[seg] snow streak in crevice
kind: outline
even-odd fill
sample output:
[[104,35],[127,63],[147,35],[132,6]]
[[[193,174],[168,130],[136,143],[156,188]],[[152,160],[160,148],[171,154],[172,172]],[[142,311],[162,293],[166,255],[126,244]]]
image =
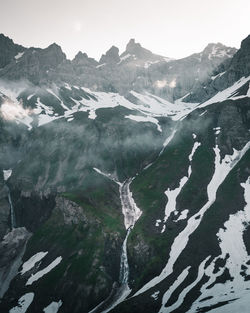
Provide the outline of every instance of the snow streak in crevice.
[[[243,234],[250,221],[250,176],[245,183],[240,184],[244,189],[244,196],[246,204],[243,210],[231,215],[225,223],[223,228],[220,228],[217,234],[221,251],[221,255],[215,258],[206,270],[206,274],[209,278],[209,280],[201,289],[201,295],[193,304],[189,312],[194,312],[199,308],[215,305],[220,302],[233,301],[224,306],[223,307],[224,312],[237,312],[240,306],[242,313],[249,312],[249,298],[250,280],[245,280],[244,276],[250,276],[250,264],[249,266],[250,257],[247,252],[243,238]],[[232,280],[228,280],[224,283],[215,283],[212,288],[207,288],[215,282],[217,277],[221,276],[225,269],[228,269]],[[218,258],[226,260],[226,264],[216,273],[214,273],[215,263]],[[213,312],[222,312],[222,308],[213,310]],[[202,298],[210,298],[201,302]]]
[[216,200],[216,194],[218,189],[225,179],[230,172],[234,167],[241,159],[250,147],[250,142],[248,142],[241,151],[234,150],[233,155],[226,155],[222,161],[220,155],[220,150],[217,144],[214,149],[215,155],[215,168],[213,176],[207,188],[208,201],[197,213],[190,217],[185,228],[175,239],[172,245],[168,261],[165,267],[162,271],[159,276],[157,276],[150,281],[139,290],[137,292],[135,296],[140,294],[146,291],[156,285],[171,274],[173,273],[173,268],[175,263],[179,257],[181,253],[185,248],[188,242],[190,236],[199,226],[203,216],[205,213]]
[[[188,170],[188,176],[184,176],[180,181],[179,183],[179,187],[176,188],[172,190],[171,191],[169,187],[165,192],[166,197],[167,195],[168,200],[167,204],[165,208],[165,212],[164,223],[166,223],[170,216],[172,212],[174,212],[176,209],[176,200],[182,189],[187,182],[190,177],[192,172],[191,165],[192,159],[194,154],[197,149],[201,144],[202,143],[196,142],[195,141],[193,148],[189,157],[190,164]],[[162,234],[165,230],[165,225],[163,225],[161,232]]]
[[167,303],[167,302],[173,293],[176,289],[176,288],[171,291],[171,293],[170,293],[167,291],[164,295],[162,299],[162,306],[159,312],[160,313],[165,313],[172,312],[181,306],[186,296],[192,288],[193,288],[197,285],[204,275],[205,271],[205,267],[206,263],[210,257],[209,255],[202,263],[201,263],[198,270],[198,274],[196,280],[185,288],[186,289],[183,289],[178,298],[176,302],[169,307],[166,308],[165,306]]

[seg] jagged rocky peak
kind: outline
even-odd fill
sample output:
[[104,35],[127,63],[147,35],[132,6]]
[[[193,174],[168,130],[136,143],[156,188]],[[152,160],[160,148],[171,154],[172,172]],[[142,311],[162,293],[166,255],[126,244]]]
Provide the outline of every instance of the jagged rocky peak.
[[93,58],[88,57],[87,53],[82,53],[80,50],[76,55],[74,59],[72,60],[73,64],[87,66],[91,66],[91,65],[95,66],[99,63]]
[[231,83],[239,79],[244,76],[249,76],[250,72],[250,35],[244,39],[241,43],[241,47],[234,56],[230,65],[227,72],[228,72],[228,76],[227,78],[229,81]]
[[115,46],[113,46],[105,53],[107,54],[102,55],[99,62],[100,64],[109,63],[107,64],[118,63],[120,60],[119,53],[119,49]]
[[60,46],[55,43],[53,43],[46,48],[41,50],[41,55],[47,56],[45,57],[48,58],[48,61],[50,64],[52,60],[52,64],[57,65],[61,63],[65,60],[66,60],[66,56],[64,52],[62,50]]
[[0,68],[2,68],[6,66],[8,64],[20,53],[21,53],[27,49],[20,45],[14,43],[13,40],[3,34],[0,34]]
[[250,35],[248,35],[243,41],[242,39],[241,45],[241,49],[246,50],[244,49],[248,49],[248,53],[250,50]]
[[221,43],[209,43],[202,52],[201,54],[211,60],[217,58],[224,59],[233,57],[233,56],[237,51],[237,49],[236,48],[228,47],[224,45]]
[[136,57],[144,59],[149,57],[151,58],[153,54],[152,52],[142,47],[140,43],[136,43],[135,40],[136,39],[130,39],[126,47],[126,51],[120,56],[124,56],[126,54],[134,55]]
[[147,61],[151,61],[161,60],[165,59],[161,56],[154,54],[149,50],[142,47],[140,43],[135,42],[135,39],[130,39],[126,47],[126,49],[121,55],[121,59],[132,57],[135,61],[137,59]]
[[130,39],[130,40],[127,45],[126,47],[126,51],[129,52],[133,53],[133,52],[138,50],[142,48],[141,44],[140,43],[136,43],[135,40],[136,39]]

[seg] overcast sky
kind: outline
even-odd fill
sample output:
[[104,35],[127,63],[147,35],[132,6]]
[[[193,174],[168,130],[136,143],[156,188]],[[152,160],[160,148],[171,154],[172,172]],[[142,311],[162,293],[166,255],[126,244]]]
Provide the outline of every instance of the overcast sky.
[[60,45],[68,58],[73,58],[79,50],[99,60],[100,56],[113,45],[117,46],[122,52],[130,38],[135,38],[136,42],[140,42],[145,48],[149,49],[155,53],[170,57],[180,58],[202,50],[210,42],[221,42],[227,45],[239,48],[241,40],[250,34],[250,0],[126,0],[73,0],[69,1],[61,0],[0,0],[0,9],[1,13],[0,24],[0,32],[12,38],[15,42],[26,46],[45,47],[54,42]]

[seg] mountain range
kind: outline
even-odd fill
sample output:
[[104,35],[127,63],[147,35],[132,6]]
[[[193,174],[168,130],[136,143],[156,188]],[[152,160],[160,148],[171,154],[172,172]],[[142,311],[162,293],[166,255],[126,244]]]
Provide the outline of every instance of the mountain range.
[[178,60],[154,54],[131,39],[122,53],[113,45],[98,61],[80,51],[73,60],[68,60],[60,47],[55,43],[44,49],[22,47],[1,33],[0,40],[0,222],[0,311],[14,313],[50,313],[117,312],[122,313],[243,312],[249,312],[250,267],[250,36],[244,39],[239,50],[220,44],[208,44],[203,51]]

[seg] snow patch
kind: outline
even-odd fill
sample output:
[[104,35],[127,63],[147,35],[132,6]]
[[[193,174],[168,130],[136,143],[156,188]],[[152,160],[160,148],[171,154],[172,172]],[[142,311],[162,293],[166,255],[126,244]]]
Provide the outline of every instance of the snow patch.
[[160,291],[155,291],[157,292],[154,292],[151,296],[154,300],[158,300],[158,298]]
[[21,272],[19,273],[22,275],[33,268],[37,262],[41,261],[47,254],[49,252],[39,252],[37,253],[24,263],[23,263]]
[[44,313],[57,313],[59,309],[62,305],[62,301],[60,300],[57,302],[53,302],[51,303],[45,308],[43,310]]
[[27,293],[21,297],[18,301],[18,306],[15,307],[10,310],[9,309],[9,313],[25,313],[29,307],[32,302],[34,298],[34,294],[32,291],[31,293]]
[[[167,204],[165,208],[165,212],[164,223],[168,220],[172,212],[174,212],[176,209],[176,200],[182,189],[190,177],[191,175],[191,165],[190,163],[188,170],[188,176],[185,176],[180,180],[179,185],[178,187],[172,190],[171,191],[169,187],[165,192],[166,197],[167,195],[168,200]],[[191,164],[192,160],[194,154],[197,149],[201,144],[199,142],[195,142],[191,152],[188,158]],[[163,233],[164,232],[166,228],[164,226],[166,225],[164,225],[162,230],[161,233]]]
[[138,122],[150,122],[156,124],[158,132],[162,132],[161,126],[159,125],[159,121],[155,118],[149,116],[145,116],[131,115],[131,114],[127,116],[124,117]]
[[7,181],[12,174],[12,169],[7,169],[9,170],[3,170],[3,173],[4,181]]
[[[231,302],[221,307],[223,308],[214,309],[213,312],[249,312],[249,298],[250,280],[245,280],[242,274],[242,265],[249,271],[249,266],[247,263],[249,258],[243,238],[244,231],[250,222],[250,178],[249,176],[245,183],[240,184],[244,190],[244,196],[246,204],[243,210],[231,215],[222,228],[218,231],[217,235],[221,251],[221,255],[215,258],[206,270],[206,274],[209,278],[209,280],[201,289],[201,295],[193,304],[189,312],[194,312],[199,308],[214,305],[222,301]],[[232,280],[228,280],[224,283],[214,283],[217,277],[221,276],[225,268],[228,268]],[[220,269],[218,273],[214,272],[215,263],[218,258],[223,259],[227,258],[226,265]],[[201,302],[202,298],[209,298],[210,298],[202,302],[202,307]],[[208,289],[207,286],[214,284],[213,287]]]
[[24,52],[20,52],[14,57],[15,59],[16,60],[17,60],[21,58],[23,56]]
[[186,219],[189,211],[190,210],[186,209],[182,211],[180,215],[176,221],[176,222],[182,220]]
[[243,77],[228,88],[224,90],[219,92],[214,96],[208,100],[203,103],[199,105],[199,108],[202,108],[214,103],[221,102],[226,100],[232,96],[237,90],[250,80],[250,76],[246,77]]
[[35,274],[33,276],[33,273],[26,283],[26,286],[31,284],[36,281],[42,277],[46,274],[48,273],[61,262],[62,258],[61,256],[59,257],[58,257],[51,263],[45,268],[43,270],[39,271]]
[[223,182],[227,176],[234,167],[241,159],[244,155],[250,148],[250,142],[248,142],[243,148],[242,150],[238,151],[234,149],[233,155],[226,155],[221,161],[220,155],[220,151],[217,145],[214,149],[215,155],[215,168],[213,176],[207,188],[208,201],[199,211],[188,219],[187,225],[183,231],[176,237],[172,245],[168,261],[165,267],[160,274],[151,280],[138,291],[137,291],[136,295],[140,294],[146,291],[157,284],[170,275],[173,271],[173,266],[183,250],[184,250],[188,242],[190,236],[198,227],[201,221],[204,214],[211,206],[215,202],[216,198],[216,194],[219,187]]

